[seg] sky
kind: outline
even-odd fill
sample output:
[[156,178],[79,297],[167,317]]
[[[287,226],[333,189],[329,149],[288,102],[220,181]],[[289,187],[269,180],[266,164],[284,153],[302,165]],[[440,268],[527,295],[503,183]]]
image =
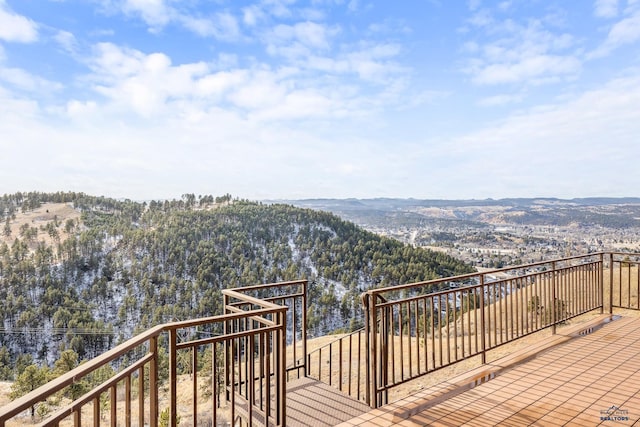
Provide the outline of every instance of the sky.
[[525,1],[443,0],[0,0],[0,194],[21,191],[80,191],[94,195],[141,200],[178,198],[184,193],[224,195],[254,200],[272,199],[410,197],[421,199],[472,199],[520,197],[640,196],[640,0],[531,0]]

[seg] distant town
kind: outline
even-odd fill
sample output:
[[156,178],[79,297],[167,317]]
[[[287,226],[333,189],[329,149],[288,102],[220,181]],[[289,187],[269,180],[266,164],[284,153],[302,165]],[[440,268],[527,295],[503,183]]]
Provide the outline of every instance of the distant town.
[[415,246],[441,251],[480,268],[496,268],[600,251],[640,252],[640,198],[598,198],[566,200],[545,198],[539,199],[465,200],[460,201],[397,199],[341,200],[328,199],[290,201],[297,206],[330,211],[375,233],[391,237]]

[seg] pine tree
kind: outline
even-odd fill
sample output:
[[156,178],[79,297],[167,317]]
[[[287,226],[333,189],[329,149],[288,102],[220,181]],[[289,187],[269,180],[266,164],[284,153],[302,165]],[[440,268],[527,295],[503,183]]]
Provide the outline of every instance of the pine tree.
[[[14,400],[36,389],[47,382],[49,377],[49,370],[47,366],[39,367],[34,364],[26,367],[24,371],[17,377],[15,382],[11,385],[10,399]],[[36,405],[31,407],[31,415],[32,419],[35,418]]]

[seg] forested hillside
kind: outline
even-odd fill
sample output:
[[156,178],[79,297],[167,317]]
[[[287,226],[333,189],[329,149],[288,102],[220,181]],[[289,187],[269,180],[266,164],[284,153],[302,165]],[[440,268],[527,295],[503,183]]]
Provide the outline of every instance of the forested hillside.
[[40,364],[52,364],[64,349],[71,349],[82,359],[91,358],[141,330],[161,322],[221,314],[221,289],[277,281],[305,278],[309,280],[311,293],[309,315],[312,334],[319,335],[340,328],[355,328],[361,324],[360,293],[368,288],[425,280],[441,276],[470,272],[469,267],[445,255],[411,247],[366,231],[329,213],[283,205],[268,205],[223,197],[185,195],[179,200],[141,203],[89,196],[81,193],[18,193],[0,198],[0,216],[3,226],[0,253],[0,379],[11,379],[17,367],[29,365],[32,357]]

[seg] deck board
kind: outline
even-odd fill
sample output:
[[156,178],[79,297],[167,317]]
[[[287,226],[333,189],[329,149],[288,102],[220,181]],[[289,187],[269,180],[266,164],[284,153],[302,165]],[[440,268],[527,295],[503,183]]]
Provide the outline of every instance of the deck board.
[[[551,338],[558,343],[537,353],[532,357],[525,358],[501,372],[496,373],[495,377],[471,388],[449,382],[423,390],[415,395],[356,417],[343,423],[342,427],[371,425],[384,426],[416,426],[431,425],[435,426],[538,425],[564,425],[573,426],[596,425],[637,425],[640,421],[640,318],[623,318],[608,323],[588,334],[561,340],[557,335]],[[500,365],[500,360],[493,364]]]
[[302,426],[317,427],[334,426],[371,410],[367,405],[352,398],[330,386],[309,378],[301,378],[287,382],[287,403],[286,414],[288,426]]

